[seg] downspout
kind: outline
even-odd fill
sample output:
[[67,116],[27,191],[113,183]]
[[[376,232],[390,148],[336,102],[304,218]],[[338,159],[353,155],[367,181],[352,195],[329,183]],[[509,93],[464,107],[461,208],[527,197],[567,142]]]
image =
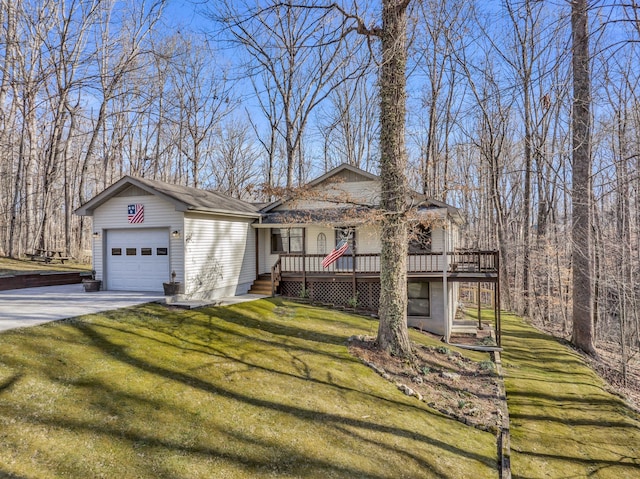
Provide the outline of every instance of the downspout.
[[[260,242],[259,238],[261,230],[260,228],[255,228],[253,228],[255,235],[255,259],[256,275],[255,280],[259,279],[260,271]],[[260,215],[258,219],[258,225],[262,224],[262,215]]]

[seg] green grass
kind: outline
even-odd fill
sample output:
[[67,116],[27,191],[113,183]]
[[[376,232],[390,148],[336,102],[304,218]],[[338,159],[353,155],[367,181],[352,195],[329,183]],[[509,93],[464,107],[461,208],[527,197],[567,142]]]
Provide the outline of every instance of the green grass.
[[514,478],[640,478],[640,418],[617,397],[606,391],[604,383],[584,362],[581,356],[553,338],[540,332],[513,315],[503,314],[503,364],[506,376],[506,386],[511,425],[512,470]]
[[[258,477],[309,478],[482,478],[497,477],[495,437],[443,416],[416,399],[407,396],[348,354],[345,343],[352,334],[374,335],[378,323],[366,318],[278,300],[262,300],[229,307],[182,311],[151,304],[0,334],[0,477],[70,478],[254,478]],[[413,331],[411,339],[426,344],[438,344]]]
[[15,259],[4,257],[0,257],[0,276],[6,276],[15,274],[34,273],[58,271],[91,271],[91,266],[87,264],[83,264],[72,261],[68,261],[63,264],[56,262],[46,264],[42,262],[29,260]]

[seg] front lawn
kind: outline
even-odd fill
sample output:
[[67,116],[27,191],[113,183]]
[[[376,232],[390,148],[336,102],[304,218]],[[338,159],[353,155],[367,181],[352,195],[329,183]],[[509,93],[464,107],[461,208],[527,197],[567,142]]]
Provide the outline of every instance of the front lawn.
[[[407,396],[347,352],[346,339],[353,334],[374,335],[378,324],[365,318],[278,300],[262,300],[229,307],[184,311],[149,305],[0,333],[0,477],[53,478],[57,477],[240,478],[270,477],[323,478],[339,477],[354,478],[496,477],[496,443],[494,435],[464,425],[437,412],[415,398]],[[426,336],[411,332],[414,342],[432,344]]]

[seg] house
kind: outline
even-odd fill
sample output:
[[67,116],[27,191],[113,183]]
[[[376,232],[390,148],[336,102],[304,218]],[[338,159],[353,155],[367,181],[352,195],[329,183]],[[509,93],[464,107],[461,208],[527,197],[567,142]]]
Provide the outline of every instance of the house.
[[[343,164],[307,184],[292,197],[277,200],[259,209],[254,205],[216,193],[139,178],[125,177],[78,209],[76,213],[93,217],[94,234],[93,253],[94,269],[106,288],[160,291],[172,270],[183,285],[183,294],[196,298],[213,298],[252,291],[307,299],[332,305],[349,306],[376,314],[380,292],[380,230],[379,226],[381,181],[377,176],[351,166]],[[459,283],[464,282],[493,282],[498,297],[498,254],[493,251],[460,251],[459,229],[463,221],[458,209],[411,191],[406,201],[411,205],[409,247],[407,262],[408,324],[449,338],[457,311]],[[325,269],[321,261],[343,237],[350,245],[343,256]],[[141,208],[145,217],[137,217]]]
[[[253,226],[257,230],[259,282],[270,285],[273,292],[289,297],[305,297],[317,302],[345,306],[356,306],[361,310],[377,312],[380,293],[380,228],[378,222],[381,185],[379,177],[351,166],[343,164],[309,183],[296,198],[279,200],[261,209],[262,219]],[[498,285],[498,254],[493,251],[460,251],[460,227],[463,221],[458,209],[411,191],[406,201],[411,205],[409,247],[407,262],[408,325],[448,337],[451,333],[457,309],[460,282],[488,282]],[[349,248],[343,256],[327,268],[322,267],[322,260],[344,236],[348,238]]]

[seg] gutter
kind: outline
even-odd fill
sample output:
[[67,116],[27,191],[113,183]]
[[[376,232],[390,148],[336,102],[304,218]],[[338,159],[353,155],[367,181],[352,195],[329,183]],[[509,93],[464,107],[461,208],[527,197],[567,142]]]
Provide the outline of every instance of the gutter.
[[213,214],[224,216],[241,217],[257,219],[258,218],[262,218],[261,214],[257,212],[256,213],[234,212],[226,210],[210,209],[203,208],[187,207],[186,212]]

